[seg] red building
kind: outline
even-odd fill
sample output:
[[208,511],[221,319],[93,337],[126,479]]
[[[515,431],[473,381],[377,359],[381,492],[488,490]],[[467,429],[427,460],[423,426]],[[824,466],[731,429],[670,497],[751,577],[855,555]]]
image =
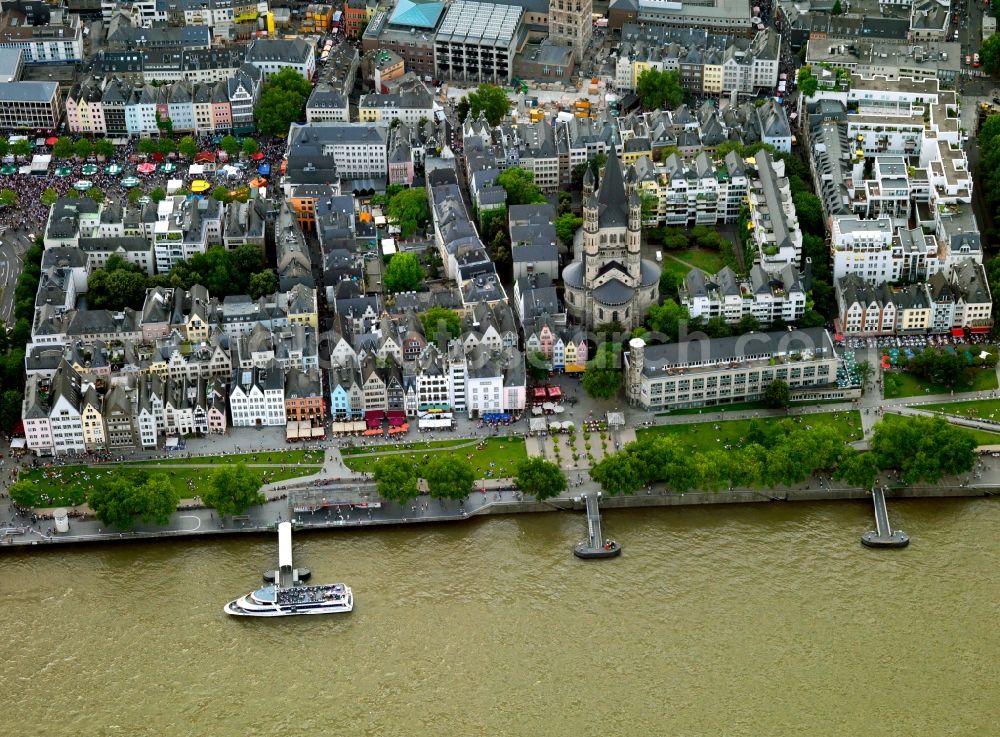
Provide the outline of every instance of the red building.
[[344,28],[344,32],[347,37],[356,38],[361,36],[367,26],[368,21],[367,0],[345,0],[343,8],[343,13],[342,20]]

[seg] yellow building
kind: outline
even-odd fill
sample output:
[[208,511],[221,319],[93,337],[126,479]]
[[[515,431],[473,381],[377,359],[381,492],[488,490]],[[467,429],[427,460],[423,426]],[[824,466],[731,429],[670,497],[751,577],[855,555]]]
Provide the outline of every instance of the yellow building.
[[88,450],[103,448],[105,444],[105,433],[103,417],[101,410],[101,399],[92,385],[87,390],[84,396],[81,412],[81,419],[83,431],[83,437],[85,445]]

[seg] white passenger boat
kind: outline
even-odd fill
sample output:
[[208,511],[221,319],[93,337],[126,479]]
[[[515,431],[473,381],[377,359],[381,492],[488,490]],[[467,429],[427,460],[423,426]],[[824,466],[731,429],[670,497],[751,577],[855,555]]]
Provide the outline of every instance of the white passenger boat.
[[322,585],[302,585],[292,564],[291,541],[291,523],[285,522],[278,525],[279,541],[279,566],[273,577],[274,583],[266,585],[240,598],[230,602],[224,608],[225,613],[235,616],[260,617],[274,617],[307,614],[327,614],[349,612],[353,609],[353,593],[350,587],[342,583]]
[[227,604],[224,608],[225,613],[236,616],[273,617],[306,614],[325,614],[349,612],[353,609],[353,594],[351,588],[343,584],[301,586],[297,584],[285,589],[276,584],[268,584],[257,590]]

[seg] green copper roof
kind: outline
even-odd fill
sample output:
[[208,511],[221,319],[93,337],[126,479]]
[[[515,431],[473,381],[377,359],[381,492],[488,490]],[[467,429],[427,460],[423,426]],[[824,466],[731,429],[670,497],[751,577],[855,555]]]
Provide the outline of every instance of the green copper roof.
[[435,27],[445,6],[443,0],[399,0],[398,4],[390,17],[389,23],[393,25],[430,29]]

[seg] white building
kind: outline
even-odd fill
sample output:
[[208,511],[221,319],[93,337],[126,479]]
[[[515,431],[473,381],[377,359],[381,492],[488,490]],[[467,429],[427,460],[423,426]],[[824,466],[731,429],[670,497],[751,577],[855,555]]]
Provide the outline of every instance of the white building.
[[233,427],[280,426],[285,424],[284,374],[272,360],[267,366],[248,369],[239,369],[235,371],[229,397],[230,410]]
[[353,178],[385,178],[388,171],[388,125],[380,123],[316,123],[312,124],[292,124],[288,137],[289,156],[294,155],[297,148],[313,148],[323,155],[334,158],[337,173],[342,177]]

